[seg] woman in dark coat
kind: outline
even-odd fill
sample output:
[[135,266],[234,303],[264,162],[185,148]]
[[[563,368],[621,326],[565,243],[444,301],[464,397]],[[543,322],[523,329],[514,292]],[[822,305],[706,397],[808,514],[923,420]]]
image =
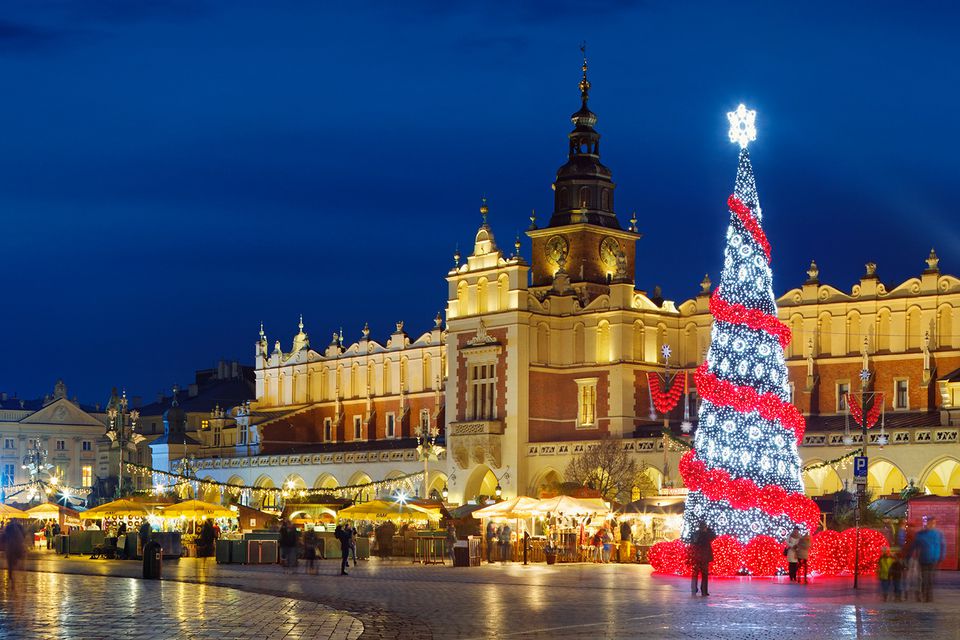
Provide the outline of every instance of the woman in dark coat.
[[208,519],[203,522],[200,533],[197,539],[197,556],[204,558],[214,556],[214,549],[215,533],[212,521]]

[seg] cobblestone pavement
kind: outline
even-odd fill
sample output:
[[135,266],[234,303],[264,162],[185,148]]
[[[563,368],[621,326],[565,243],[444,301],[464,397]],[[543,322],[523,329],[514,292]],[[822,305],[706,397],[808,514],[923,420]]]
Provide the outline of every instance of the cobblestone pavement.
[[[820,579],[806,586],[789,583],[786,579],[722,579],[712,581],[709,598],[691,597],[687,579],[651,575],[648,565],[497,565],[469,568],[412,565],[408,560],[370,560],[350,569],[350,577],[339,577],[337,562],[321,562],[321,575],[287,575],[277,566],[200,565],[192,558],[164,564],[164,579],[233,587],[321,603],[356,616],[364,626],[363,638],[599,638],[703,638],[772,640],[816,636],[832,638],[960,639],[960,574],[941,572],[933,603],[881,602],[874,577],[864,578],[861,589],[853,592],[849,578]],[[141,570],[136,562],[75,559],[65,560],[52,555],[34,554],[32,564],[34,570],[135,576]]]
[[362,634],[363,626],[356,618],[314,602],[247,592],[235,589],[170,581],[159,582],[120,577],[87,576],[32,572],[17,573],[14,592],[5,570],[0,577],[0,639],[74,638],[88,640],[99,638],[137,638],[244,639],[271,640],[280,638],[354,640]]

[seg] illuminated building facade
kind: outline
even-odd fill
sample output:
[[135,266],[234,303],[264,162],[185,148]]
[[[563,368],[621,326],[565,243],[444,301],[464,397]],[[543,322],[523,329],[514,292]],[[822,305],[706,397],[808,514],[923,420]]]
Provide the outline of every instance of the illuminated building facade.
[[[635,287],[636,247],[640,237],[635,216],[625,225],[615,212],[612,173],[601,161],[597,116],[588,108],[590,86],[584,63],[580,109],[573,114],[566,161],[556,173],[553,213],[542,227],[534,217],[526,233],[532,246],[526,259],[518,240],[508,254],[497,245],[486,202],[470,255],[456,257],[448,274],[447,313],[421,334],[407,335],[401,321],[385,343],[372,339],[366,326],[356,341],[345,342],[339,332],[326,347],[312,348],[302,322],[288,352],[276,341],[271,349],[262,327],[255,349],[256,400],[209,416],[237,433],[233,449],[213,451],[206,441],[197,450],[197,478],[261,487],[330,488],[404,476],[423,469],[415,450],[417,428],[442,427],[446,454],[432,464],[429,493],[436,495],[447,489],[449,502],[458,503],[494,493],[535,495],[556,489],[572,456],[603,437],[615,438],[642,461],[655,485],[679,485],[678,452],[664,447],[661,416],[652,417],[647,372],[662,370],[661,347],[671,346],[671,366],[691,372],[704,360],[712,323],[709,306],[712,284],[706,276],[696,297],[678,303]],[[855,428],[845,441],[847,393],[858,393],[860,369],[871,371],[870,389],[883,393],[883,447],[880,423],[870,431],[870,485],[878,495],[899,491],[911,481],[923,490],[946,495],[960,488],[960,279],[941,273],[933,251],[922,274],[894,287],[884,287],[873,264],[849,293],[822,283],[813,264],[804,283],[777,299],[780,317],[795,336],[786,354],[794,401],[808,419],[800,453],[805,463],[834,460],[858,445]],[[804,475],[807,493],[817,496],[840,488],[851,472],[828,465]],[[696,391],[690,388],[691,416],[696,416]],[[678,429],[681,412],[671,415],[671,428]],[[423,494],[423,488],[411,482],[410,490]]]

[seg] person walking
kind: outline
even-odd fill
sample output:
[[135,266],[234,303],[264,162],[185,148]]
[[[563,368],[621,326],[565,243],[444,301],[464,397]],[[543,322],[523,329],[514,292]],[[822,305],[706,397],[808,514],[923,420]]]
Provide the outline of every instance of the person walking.
[[357,558],[356,549],[357,543],[358,531],[356,527],[352,525],[346,525],[350,529],[351,537],[351,541],[350,552],[353,562],[353,566],[356,567],[357,565]]
[[510,548],[511,540],[511,527],[505,523],[499,532],[499,537],[501,556],[501,562],[505,563],[511,560]]
[[303,539],[304,551],[304,555],[306,562],[306,572],[311,575],[316,574],[315,563],[317,552],[317,537],[314,529],[309,529],[305,531]]
[[876,574],[881,586],[882,600],[887,602],[892,585],[890,571],[894,562],[894,559],[889,548],[884,548],[883,552],[877,563]]
[[349,555],[352,538],[352,532],[349,526],[337,525],[334,534],[339,541],[341,546],[341,550],[342,558],[340,575],[348,575],[346,569],[349,565]]
[[899,552],[893,552],[893,561],[889,568],[889,575],[894,594],[894,600],[898,602],[901,601],[903,593],[902,584],[904,565]]
[[794,527],[792,530],[785,543],[786,545],[785,554],[788,561],[788,566],[789,578],[791,582],[797,582],[798,557],[796,549],[801,537],[800,531],[798,527]]
[[923,529],[918,532],[914,540],[914,548],[920,568],[920,596],[924,602],[932,602],[932,591],[934,576],[937,567],[945,558],[945,543],[943,535],[936,527],[936,519],[932,517],[927,520]]
[[291,571],[295,572],[297,559],[296,560],[297,545],[298,541],[296,529],[288,520],[284,519],[281,524],[279,535],[279,546],[281,550],[281,555],[284,562],[284,572],[286,573]]
[[796,553],[798,560],[798,568],[797,581],[799,584],[801,576],[803,584],[808,584],[808,561],[811,544],[811,537],[809,533],[804,532],[799,541],[796,547]]
[[698,575],[700,578],[700,592],[702,596],[709,596],[708,585],[709,564],[713,560],[712,543],[717,535],[702,521],[692,540],[689,551],[689,563],[692,569],[691,580],[691,595],[697,595]]
[[454,564],[454,546],[457,541],[457,534],[455,525],[450,521],[447,526],[445,541],[445,551],[450,560],[452,565]]
[[16,592],[16,572],[21,569],[27,552],[25,541],[25,534],[24,530],[17,520],[11,519],[3,530],[3,536],[8,575],[11,592]]
[[52,529],[52,521],[47,521],[44,528],[44,535],[46,542],[46,549],[49,551],[52,547],[53,530]]
[[487,548],[487,556],[488,564],[493,563],[493,552],[495,544],[498,538],[498,533],[492,521],[488,521],[485,532],[485,536]]
[[144,517],[139,529],[138,535],[140,547],[140,555],[143,556],[143,549],[150,540],[152,529],[148,520]]
[[605,527],[601,529],[602,557],[602,563],[610,563],[611,559],[612,544],[613,540],[610,531]]

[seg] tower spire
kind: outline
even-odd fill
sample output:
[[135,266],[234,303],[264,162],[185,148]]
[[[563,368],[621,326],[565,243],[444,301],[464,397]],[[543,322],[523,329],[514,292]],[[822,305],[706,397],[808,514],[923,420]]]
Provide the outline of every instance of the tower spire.
[[583,107],[586,108],[589,96],[589,90],[591,86],[587,76],[588,66],[586,51],[586,42],[582,40],[580,48],[583,57],[582,70],[582,78],[579,85]]

